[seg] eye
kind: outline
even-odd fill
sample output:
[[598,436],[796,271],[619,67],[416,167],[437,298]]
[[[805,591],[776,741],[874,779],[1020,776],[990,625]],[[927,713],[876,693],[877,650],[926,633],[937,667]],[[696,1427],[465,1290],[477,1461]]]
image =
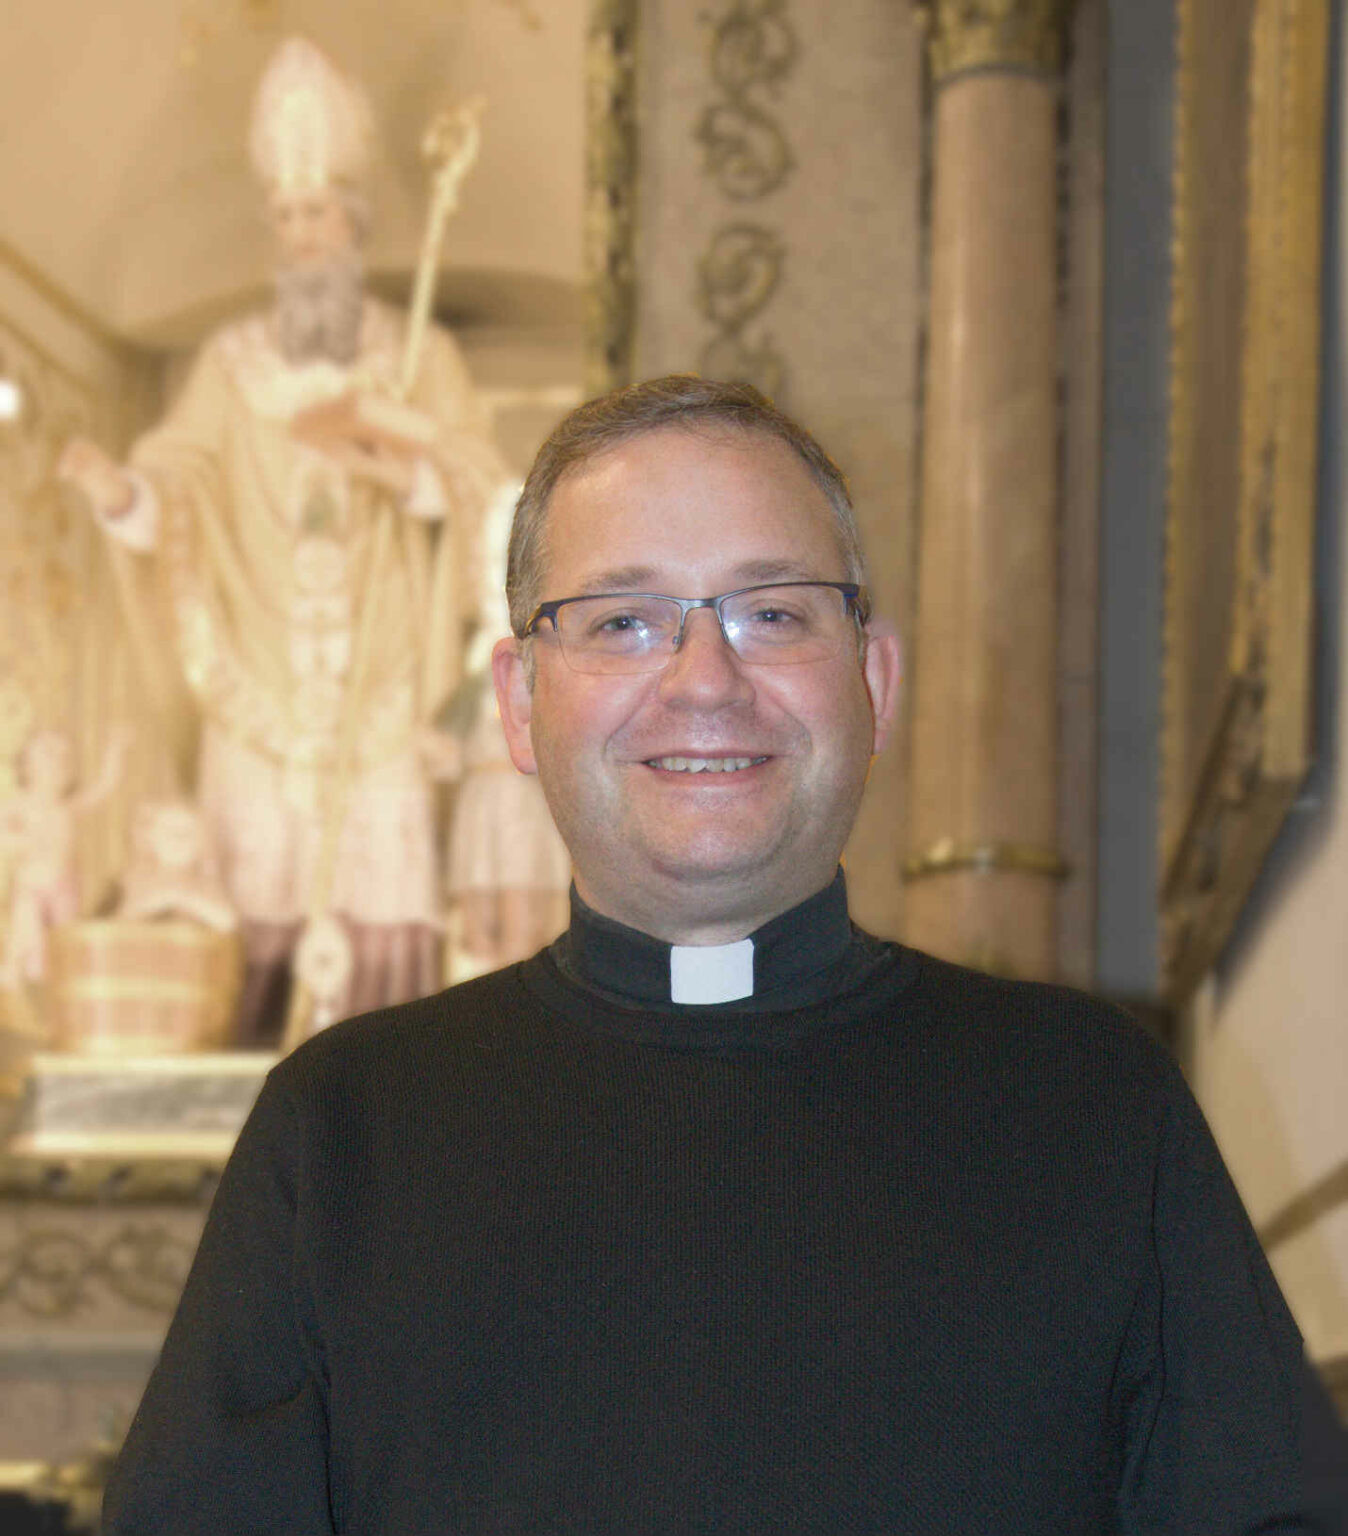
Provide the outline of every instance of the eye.
[[614,610],[594,615],[586,625],[586,633],[593,635],[619,635],[641,630],[646,627],[646,621],[637,613],[625,610]]
[[767,627],[784,628],[800,623],[803,617],[800,611],[788,607],[779,602],[762,603],[750,611],[747,616],[748,621],[757,627]]
[[593,604],[577,605],[577,610],[571,617],[576,626],[572,638],[587,646],[610,648],[642,647],[648,644],[661,622],[661,616],[657,610],[639,603],[603,600]]

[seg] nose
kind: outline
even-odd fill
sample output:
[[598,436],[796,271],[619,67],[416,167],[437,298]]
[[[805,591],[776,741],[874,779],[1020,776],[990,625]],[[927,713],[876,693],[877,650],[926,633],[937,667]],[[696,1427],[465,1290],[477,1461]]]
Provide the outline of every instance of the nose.
[[680,643],[661,675],[660,693],[665,702],[706,709],[744,701],[752,696],[752,685],[741,661],[725,639],[714,609],[692,609],[686,616]]

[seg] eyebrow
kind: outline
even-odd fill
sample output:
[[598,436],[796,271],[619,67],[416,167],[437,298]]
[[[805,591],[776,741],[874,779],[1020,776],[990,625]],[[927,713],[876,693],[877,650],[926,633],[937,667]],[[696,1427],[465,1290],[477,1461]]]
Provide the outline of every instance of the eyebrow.
[[[767,582],[826,579],[812,568],[788,559],[760,559],[742,563],[734,567],[730,580],[734,584],[725,590]],[[583,595],[651,590],[649,584],[659,579],[655,567],[631,565],[600,572],[586,580],[576,594]]]
[[643,590],[642,584],[655,580],[655,572],[653,567],[632,565],[603,571],[588,579],[579,587],[577,596],[610,592],[625,592]]

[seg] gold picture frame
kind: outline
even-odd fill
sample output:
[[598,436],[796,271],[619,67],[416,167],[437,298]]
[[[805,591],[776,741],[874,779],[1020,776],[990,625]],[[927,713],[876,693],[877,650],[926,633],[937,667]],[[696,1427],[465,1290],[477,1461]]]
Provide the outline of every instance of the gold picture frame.
[[1181,1003],[1218,958],[1310,764],[1313,534],[1316,488],[1328,0],[1180,0],[1174,149],[1172,319],[1160,826],[1161,987],[1172,1002]]

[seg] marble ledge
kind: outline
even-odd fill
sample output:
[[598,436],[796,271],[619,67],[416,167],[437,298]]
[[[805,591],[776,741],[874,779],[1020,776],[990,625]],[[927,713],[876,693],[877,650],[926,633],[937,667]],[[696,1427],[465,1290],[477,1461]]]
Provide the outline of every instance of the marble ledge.
[[18,1100],[11,1107],[0,1148],[0,1199],[198,1203],[207,1199],[266,1076],[278,1058],[274,1053],[205,1053],[126,1058],[40,1052],[30,1059]]

